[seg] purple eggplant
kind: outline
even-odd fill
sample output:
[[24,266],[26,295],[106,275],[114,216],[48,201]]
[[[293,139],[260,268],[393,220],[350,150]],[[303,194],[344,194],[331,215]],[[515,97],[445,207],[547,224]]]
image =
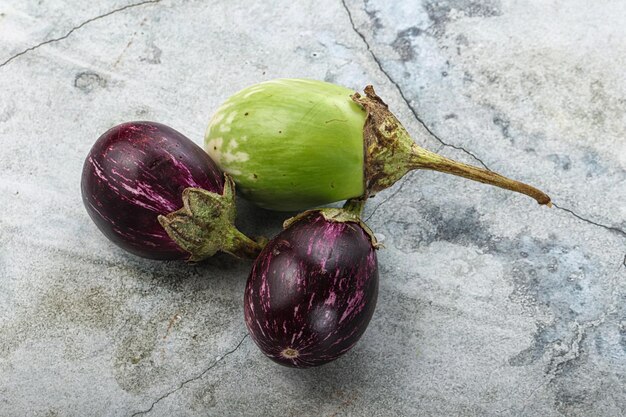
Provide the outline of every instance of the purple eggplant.
[[235,214],[233,182],[228,176],[224,176],[206,153],[188,138],[170,127],[154,122],[130,122],[115,126],[103,134],[92,147],[83,167],[81,188],[83,201],[90,216],[105,236],[124,249],[136,255],[153,259],[184,259],[198,261],[221,250],[242,257],[254,258],[262,247],[238,231],[233,225]]
[[378,292],[378,272],[375,240],[367,227],[352,212],[342,209],[322,209],[303,213],[286,223],[286,228],[266,245],[254,264],[245,289],[244,303],[245,321],[253,339],[265,355],[279,364],[300,368],[322,365],[335,359],[352,348],[365,331],[375,310]]

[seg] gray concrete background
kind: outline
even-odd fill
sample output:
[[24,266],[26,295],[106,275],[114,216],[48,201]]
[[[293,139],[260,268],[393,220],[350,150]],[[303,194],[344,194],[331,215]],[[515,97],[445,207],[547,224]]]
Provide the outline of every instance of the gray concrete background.
[[[68,1],[0,0],[0,416],[362,416],[416,415],[431,416],[618,416],[626,414],[626,137],[626,1],[520,1],[420,0],[391,2],[380,0],[242,2],[238,1]],[[220,102],[239,89],[262,80],[292,76],[323,79],[357,89],[371,83],[423,146],[464,161],[485,166],[547,190],[559,207],[547,209],[522,196],[436,173],[416,172],[369,201],[365,217],[387,247],[379,252],[381,287],[378,309],[368,330],[353,351],[328,366],[304,371],[280,367],[267,360],[246,335],[241,298],[249,266],[222,256],[200,265],[147,261],[128,255],[108,242],[91,223],[80,201],[80,168],[91,145],[102,132],[123,120],[148,119],[171,125],[200,144],[209,118]],[[242,201],[239,218],[244,231],[271,234],[277,232],[285,215],[256,210]],[[440,138],[425,138],[421,121]]]

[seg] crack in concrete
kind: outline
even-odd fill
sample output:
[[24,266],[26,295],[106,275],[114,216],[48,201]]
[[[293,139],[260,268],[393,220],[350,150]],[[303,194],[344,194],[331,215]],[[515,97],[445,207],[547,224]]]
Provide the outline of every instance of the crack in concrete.
[[[599,227],[611,232],[616,233],[626,238],[626,231],[620,228],[613,226],[609,226],[599,223],[595,222],[584,217],[578,214],[572,210],[567,208],[558,206],[557,204],[553,202],[553,206],[558,209],[566,212],[578,219],[594,226]],[[621,263],[626,269],[626,256],[625,254]]]
[[418,114],[416,110],[405,95],[403,90],[400,86],[390,75],[384,68],[381,62],[373,51],[364,34],[358,30],[353,19],[352,13],[346,4],[345,0],[341,0],[343,6],[347,14],[353,30],[361,39],[365,45],[368,52],[380,70],[396,89],[407,106],[415,118],[431,136],[443,145],[463,152],[470,156],[486,169],[489,170],[487,166],[480,158],[470,151],[460,146],[448,143],[444,141],[439,137],[429,128]]
[[106,13],[89,19],[70,29],[67,33],[60,37],[47,40],[26,49],[10,57],[0,64],[0,69],[15,59],[48,44],[54,43],[68,38],[71,34],[88,24],[98,20],[128,9],[148,4],[155,4],[161,2],[161,0],[146,0],[141,2],[127,5],[110,11]]
[[556,203],[552,203],[557,209],[565,211],[569,213],[575,217],[585,222],[605,229],[612,232],[617,233],[626,238],[626,232],[620,228],[613,226],[609,226],[592,221],[581,216],[570,209],[563,207],[558,206]]
[[408,180],[411,173],[408,173],[402,180],[402,182],[398,188],[390,195],[378,204],[364,221],[364,223],[367,223],[372,217],[380,207],[392,199],[401,192],[401,191],[405,185]]
[[248,336],[247,332],[241,339],[237,345],[231,350],[227,352],[223,355],[218,357],[214,362],[197,375],[190,378],[182,382],[175,388],[167,392],[156,399],[152,403],[146,410],[138,411],[132,414],[131,417],[139,416],[140,415],[144,415],[152,411],[157,404],[171,395],[179,391],[186,385],[201,378],[217,365],[221,361],[226,357],[236,352],[242,345],[245,340]]

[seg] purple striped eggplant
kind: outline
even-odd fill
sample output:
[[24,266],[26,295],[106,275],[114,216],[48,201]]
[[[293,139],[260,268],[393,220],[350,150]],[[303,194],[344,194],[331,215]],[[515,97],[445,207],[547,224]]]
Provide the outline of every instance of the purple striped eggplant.
[[254,258],[262,247],[238,231],[233,224],[235,215],[234,186],[230,177],[223,175],[207,154],[188,138],[170,127],[155,122],[130,122],[115,126],[103,134],[92,147],[83,167],[81,187],[83,201],[91,218],[106,237],[124,249],[138,256],[155,259],[185,259],[197,261],[222,251],[241,257]]
[[245,321],[253,339],[265,355],[279,364],[300,368],[322,365],[335,359],[353,347],[365,331],[374,312],[378,293],[378,272],[375,239],[365,224],[352,212],[342,209],[322,209],[306,212],[286,222],[286,228],[266,245],[254,264],[245,289],[244,303]]

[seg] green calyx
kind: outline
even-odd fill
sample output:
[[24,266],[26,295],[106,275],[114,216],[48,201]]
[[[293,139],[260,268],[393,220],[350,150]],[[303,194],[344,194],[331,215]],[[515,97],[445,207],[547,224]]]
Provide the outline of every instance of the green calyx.
[[187,188],[182,192],[183,208],[166,215],[159,215],[158,220],[170,237],[182,248],[190,254],[189,261],[196,262],[212,256],[219,251],[225,252],[240,258],[254,259],[264,246],[264,241],[256,242],[243,234],[234,225],[236,212],[234,194],[234,184],[230,176],[225,174],[224,188],[222,195],[198,188]]

